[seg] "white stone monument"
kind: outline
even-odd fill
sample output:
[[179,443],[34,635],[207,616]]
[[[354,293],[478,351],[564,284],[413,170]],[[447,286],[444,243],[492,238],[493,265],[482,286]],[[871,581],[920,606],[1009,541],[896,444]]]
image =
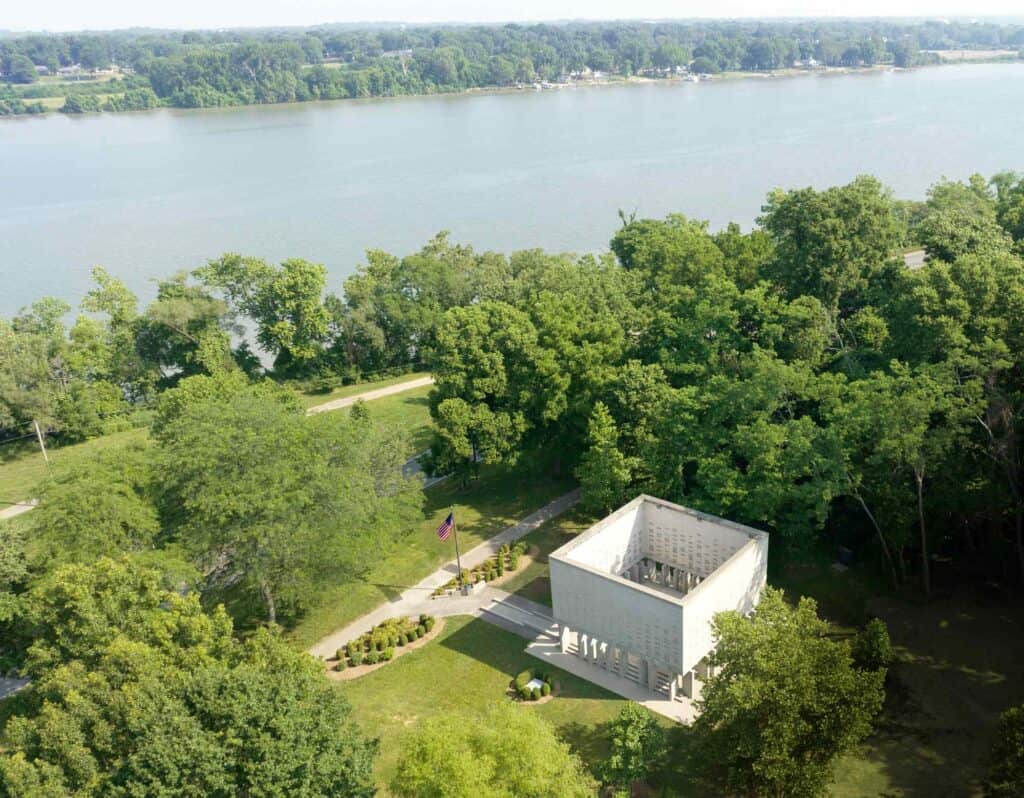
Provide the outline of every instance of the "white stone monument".
[[693,700],[700,690],[695,678],[708,675],[706,657],[714,646],[710,622],[716,613],[732,609],[746,615],[754,609],[766,580],[768,537],[767,533],[642,494],[551,554],[549,558],[554,620],[560,624],[561,652],[574,652],[582,659],[675,701],[678,692]]

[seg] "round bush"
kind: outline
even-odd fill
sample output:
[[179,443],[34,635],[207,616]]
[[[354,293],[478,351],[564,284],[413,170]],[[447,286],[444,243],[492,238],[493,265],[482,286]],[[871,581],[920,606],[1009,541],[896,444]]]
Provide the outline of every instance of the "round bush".
[[546,696],[550,695],[551,691],[551,686],[549,682],[545,681],[541,688],[541,695],[546,697]]
[[426,627],[423,625],[419,625],[417,628],[417,637],[423,637],[426,633]]
[[528,682],[532,679],[532,670],[525,670],[516,675],[514,680],[514,684],[517,690],[523,689]]
[[[353,656],[357,649],[356,641],[351,641],[346,644],[346,650],[349,657]],[[361,647],[358,647],[358,650],[361,650]]]
[[530,700],[532,693],[530,689],[524,686],[517,689],[517,693],[522,700]]
[[539,688],[534,687],[531,692],[530,699],[532,701],[536,701],[540,699],[541,695]]
[[401,633],[398,638],[398,646],[406,646],[409,641],[406,633]]
[[426,622],[429,616],[425,614],[420,614],[418,620],[419,621],[419,625],[425,625]]
[[340,660],[344,660],[349,654],[347,647],[342,647],[337,650],[335,655],[336,659]]
[[340,672],[345,670],[347,666],[345,658],[339,658],[335,669]]
[[363,652],[360,650],[354,650],[350,657],[352,666],[356,667],[362,664],[363,660]]
[[428,617],[425,622],[425,628],[427,632],[430,632],[433,628],[435,624],[435,619],[432,617]]
[[381,656],[382,661],[386,662],[392,660],[394,655],[394,648],[389,647],[384,650]]
[[370,651],[365,658],[364,663],[368,665],[375,665],[379,660],[379,655],[377,651]]

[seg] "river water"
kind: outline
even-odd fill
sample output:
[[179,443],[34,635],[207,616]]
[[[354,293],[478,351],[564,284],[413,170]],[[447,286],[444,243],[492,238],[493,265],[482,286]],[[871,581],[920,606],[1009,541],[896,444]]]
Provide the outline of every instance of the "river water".
[[358,266],[367,247],[405,255],[444,228],[457,240],[504,251],[536,246],[581,252],[604,248],[618,224],[618,209],[655,217],[677,210],[721,226],[732,219],[749,228],[772,187],[825,186],[847,181],[859,173],[875,173],[900,196],[920,198],[937,178],[1024,168],[1024,64],[947,66],[913,71],[682,84],[658,84],[210,110],[0,120],[0,314],[6,315],[40,296],[55,295],[76,303],[88,288],[90,267],[101,263],[146,297],[153,293],[153,280],[233,250],[274,260],[300,256],[328,266],[332,291]]

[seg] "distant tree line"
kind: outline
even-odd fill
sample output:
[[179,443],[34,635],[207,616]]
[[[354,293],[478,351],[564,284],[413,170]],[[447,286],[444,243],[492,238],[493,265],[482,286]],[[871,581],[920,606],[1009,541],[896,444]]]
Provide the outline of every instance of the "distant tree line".
[[[861,67],[887,62],[903,68],[936,59],[924,50],[1024,47],[1024,27],[1019,25],[967,24],[957,22],[821,21],[795,23],[742,21],[691,23],[639,23],[635,22],[382,28],[337,28],[172,33],[120,32],[101,34],[34,35],[0,40],[0,71],[9,85],[32,84],[40,66],[52,72],[63,66],[79,65],[87,71],[115,64],[131,70],[145,82],[134,90],[152,89],[153,101],[182,108],[432,93],[556,80],[586,70],[619,76],[689,65],[697,72],[780,69],[812,60],[823,66]],[[0,98],[0,115],[39,109],[12,101],[30,96],[22,91]],[[68,112],[104,109],[102,104],[80,99],[68,106]],[[139,103],[138,95],[125,106],[133,110]]]

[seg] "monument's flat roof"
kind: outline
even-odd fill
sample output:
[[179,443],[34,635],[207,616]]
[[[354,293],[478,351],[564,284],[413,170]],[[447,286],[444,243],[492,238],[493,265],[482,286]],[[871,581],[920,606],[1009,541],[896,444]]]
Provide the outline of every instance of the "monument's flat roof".
[[[683,606],[690,597],[696,595],[747,548],[755,546],[758,539],[767,539],[768,533],[757,529],[647,495],[641,494],[553,552],[548,558],[586,570],[612,581],[678,606]],[[612,545],[617,545],[624,556],[629,543],[622,543],[623,535],[615,535],[615,531],[631,521],[634,526],[642,517],[647,507],[672,514],[703,526],[708,525],[712,532],[721,532],[722,542],[729,553],[699,584],[684,595],[672,590],[627,579],[616,571],[598,567],[579,549],[606,542],[601,537],[607,537]],[[686,538],[688,534],[684,528],[674,534]],[[612,541],[612,537],[619,537],[619,542]]]

